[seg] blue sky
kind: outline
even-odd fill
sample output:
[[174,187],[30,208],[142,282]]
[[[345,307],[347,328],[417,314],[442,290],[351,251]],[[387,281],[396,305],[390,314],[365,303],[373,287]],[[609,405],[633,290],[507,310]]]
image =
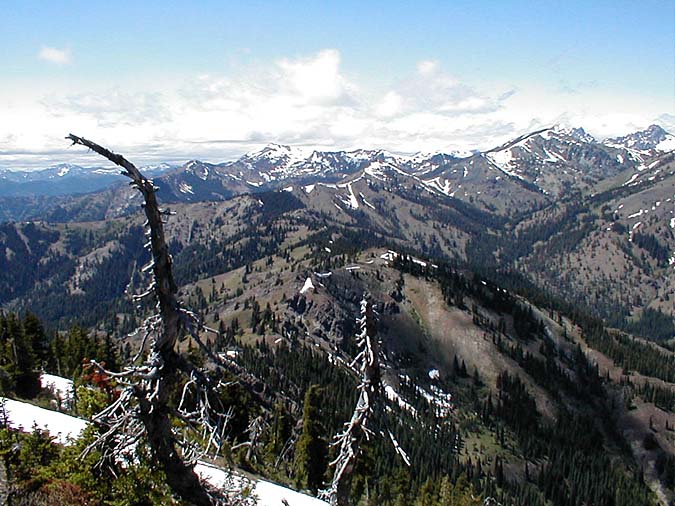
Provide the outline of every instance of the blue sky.
[[73,159],[73,152],[66,149],[61,138],[70,131],[90,137],[142,161],[201,159],[221,161],[273,141],[329,149],[379,147],[401,152],[488,148],[531,129],[556,123],[583,127],[599,138],[627,133],[656,122],[675,131],[675,5],[668,1],[466,2],[207,2],[92,2],[4,2],[0,23],[0,115],[0,166],[31,168]]

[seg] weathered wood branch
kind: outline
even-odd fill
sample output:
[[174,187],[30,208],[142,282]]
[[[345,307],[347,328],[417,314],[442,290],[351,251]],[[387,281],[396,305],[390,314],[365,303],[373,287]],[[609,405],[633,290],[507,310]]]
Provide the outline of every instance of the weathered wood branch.
[[[134,165],[123,157],[89,140],[71,134],[66,137],[76,145],[85,146],[123,168],[122,174],[131,179],[132,185],[140,191],[144,199],[144,209],[150,233],[150,250],[153,261],[152,267],[154,278],[153,291],[157,298],[160,320],[148,361],[142,366],[130,369],[129,376],[131,382],[126,395],[120,396],[128,402],[117,403],[98,415],[99,420],[107,420],[110,428],[105,436],[108,440],[112,439],[117,431],[133,429],[134,437],[138,437],[138,421],[141,423],[156,463],[164,471],[168,484],[175,493],[188,503],[198,506],[211,506],[228,503],[224,497],[206,489],[192,469],[179,454],[170,416],[172,409],[169,402],[171,394],[179,384],[181,370],[186,368],[174,346],[183,331],[183,314],[176,296],[177,290],[172,271],[172,261],[165,238],[162,216],[155,193],[156,188]],[[133,398],[137,402],[133,407],[129,404]]]
[[322,494],[330,502],[331,506],[348,506],[350,502],[351,484],[353,474],[363,441],[369,438],[372,433],[369,427],[371,419],[375,412],[375,405],[381,394],[381,375],[379,358],[380,352],[377,334],[377,325],[372,303],[365,294],[361,304],[361,315],[357,322],[360,328],[360,332],[357,336],[357,343],[360,351],[355,360],[359,365],[361,379],[358,387],[359,397],[351,419],[346,425],[345,431],[338,435],[334,444],[340,447],[339,456],[331,463],[336,467],[332,483],[329,489]]
[[140,191],[144,199],[144,210],[150,230],[150,249],[153,260],[153,271],[155,282],[154,291],[157,298],[164,328],[154,347],[158,351],[173,348],[180,334],[181,315],[176,297],[177,290],[172,271],[172,261],[165,238],[162,217],[163,213],[159,207],[153,183],[149,180],[130,162],[123,157],[93,142],[70,133],[66,138],[72,141],[74,145],[81,145],[86,147],[106,158],[113,163],[123,168],[122,174],[132,180],[132,185]]

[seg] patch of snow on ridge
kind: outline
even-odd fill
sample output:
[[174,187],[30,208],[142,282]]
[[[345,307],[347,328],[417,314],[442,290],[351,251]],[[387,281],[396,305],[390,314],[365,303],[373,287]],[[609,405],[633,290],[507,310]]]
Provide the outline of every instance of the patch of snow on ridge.
[[311,277],[308,277],[305,282],[303,287],[301,288],[300,293],[301,294],[305,294],[308,290],[312,289],[316,289],[315,288],[312,282]]
[[374,161],[367,166],[364,170],[364,174],[372,176],[376,179],[383,180],[385,179],[385,175],[382,169],[382,163],[378,161]]
[[353,209],[358,209],[359,205],[358,201],[353,191],[352,182],[345,185],[339,185],[339,187],[346,187],[350,193],[348,195],[339,199],[343,204]]
[[639,177],[639,173],[636,173],[632,175],[629,180],[626,181],[622,186],[630,185],[631,184]]
[[450,414],[450,413],[454,408],[452,401],[452,395],[443,391],[443,390],[432,384],[430,393],[420,386],[416,386],[417,393],[428,402],[430,406],[434,407],[436,412],[437,416],[444,417]]
[[375,210],[375,206],[374,206],[366,200],[366,199],[363,193],[361,192],[359,192],[359,196],[360,196],[365,205]]
[[254,494],[258,497],[257,506],[282,506],[287,503],[290,506],[327,506],[327,503],[316,498],[286,488],[268,481],[261,480],[256,483]]
[[181,182],[179,185],[179,190],[181,193],[188,194],[194,194],[193,190],[191,185],[187,184],[188,183]]
[[524,178],[519,174],[512,170],[513,155],[510,148],[505,150],[487,153],[485,156],[495,167],[510,176],[518,178],[522,180]]
[[669,135],[667,137],[658,144],[656,145],[656,149],[660,151],[670,151],[675,150],[675,136]]
[[[392,250],[389,250],[381,255],[380,254],[380,258],[386,261],[392,261],[400,256],[399,253]],[[409,257],[412,262],[417,264],[423,267],[427,266],[428,263],[414,257]],[[437,267],[437,266],[432,264],[432,267]]]
[[437,177],[431,180],[423,180],[422,183],[431,188],[439,191],[448,196],[451,196],[451,184],[450,180],[446,180],[443,184],[440,177]]
[[396,392],[392,386],[383,382],[385,394],[389,400],[398,403],[399,407],[416,415],[416,411],[414,407],[408,403]]
[[560,161],[565,162],[567,161],[560,155],[554,152],[550,152],[545,148],[543,148],[544,152],[547,156],[548,157],[542,161],[547,162],[556,162]]

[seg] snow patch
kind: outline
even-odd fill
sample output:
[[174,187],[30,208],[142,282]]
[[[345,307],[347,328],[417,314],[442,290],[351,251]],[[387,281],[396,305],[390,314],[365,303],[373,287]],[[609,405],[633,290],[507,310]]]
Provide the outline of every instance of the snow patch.
[[308,277],[305,282],[299,293],[302,294],[306,293],[307,291],[311,289],[315,289],[315,288],[312,282],[311,277]]
[[[327,503],[316,498],[289,489],[280,485],[264,480],[255,481],[251,494],[257,498],[256,502],[257,506],[282,506],[287,503],[290,506],[327,506]],[[194,469],[198,475],[215,487],[222,487],[229,483],[239,486],[243,486],[249,481],[242,477],[211,465],[203,462],[198,462]]]
[[384,383],[384,388],[385,394],[390,401],[395,402],[399,405],[399,407],[414,414],[416,414],[415,408],[404,400],[394,389],[391,385]]
[[524,180],[522,176],[513,170],[512,169],[512,164],[513,158],[511,150],[505,150],[489,153],[486,156],[488,160],[498,169],[507,175],[513,177]]
[[561,155],[549,151],[545,148],[543,148],[544,152],[547,156],[548,157],[542,161],[547,162],[556,162],[561,161],[566,162],[566,160]]
[[675,136],[668,135],[663,141],[656,145],[656,149],[660,151],[670,151],[675,150]]
[[4,402],[5,411],[9,420],[9,424],[11,428],[17,429],[27,432],[32,431],[34,425],[40,428],[48,431],[51,436],[55,437],[55,441],[60,444],[67,444],[78,437],[85,428],[89,425],[87,421],[54,411],[42,408],[26,403],[5,398],[0,397],[0,402]]
[[[437,190],[444,194],[448,196],[452,196],[451,193],[451,183],[449,179],[444,182],[443,183],[440,177],[436,177],[435,179],[429,180],[424,180],[421,182],[432,189]],[[467,169],[463,169],[466,171]]]
[[359,205],[358,201],[353,191],[352,186],[352,182],[346,184],[346,186],[350,193],[344,198],[340,199],[342,203],[348,206],[353,209],[358,209]]
[[440,375],[440,372],[436,369],[432,369],[428,371],[428,375],[430,379],[435,380],[439,379]]
[[[380,254],[380,258],[386,261],[392,261],[400,256],[398,253],[392,250],[389,250],[381,255]],[[427,262],[421,260],[414,257],[409,257],[412,262],[424,267],[428,266]],[[436,265],[432,264],[433,269],[438,267]]]
[[60,401],[68,405],[72,402],[74,395],[74,385],[72,380],[58,376],[44,373],[40,376],[41,388],[51,390]]
[[179,185],[179,190],[181,193],[188,194],[194,194],[192,186],[182,181]]
[[363,193],[361,192],[359,192],[359,196],[360,196],[365,205],[375,210],[375,208],[372,204],[367,201]]
[[425,390],[419,387],[416,388],[422,396],[433,406],[436,408],[437,416],[442,417],[448,416],[454,408],[452,401],[452,395],[445,392],[436,385],[431,385],[431,395]]

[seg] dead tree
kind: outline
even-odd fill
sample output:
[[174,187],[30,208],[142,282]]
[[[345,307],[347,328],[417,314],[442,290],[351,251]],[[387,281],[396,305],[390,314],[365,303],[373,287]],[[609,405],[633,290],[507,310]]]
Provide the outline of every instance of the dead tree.
[[[220,491],[213,490],[200,480],[192,469],[200,453],[185,434],[181,435],[172,425],[172,418],[180,419],[184,425],[199,431],[206,446],[219,446],[228,416],[223,406],[213,406],[213,396],[208,394],[223,384],[196,367],[176,350],[179,338],[189,334],[203,347],[198,334],[202,327],[194,314],[181,307],[176,295],[177,290],[172,271],[172,262],[164,232],[163,220],[168,213],[160,209],[156,196],[156,187],[128,160],[89,140],[70,134],[67,138],[75,144],[87,147],[122,168],[122,175],[131,179],[131,185],[142,193],[144,201],[143,207],[147,220],[148,247],[153,260],[144,270],[152,269],[154,281],[146,292],[137,298],[155,295],[157,313],[146,320],[142,327],[143,341],[136,362],[150,338],[148,358],[143,363],[130,365],[121,373],[106,372],[117,379],[125,387],[117,400],[93,419],[105,430],[92,447],[100,448],[109,460],[143,439],[147,440],[155,462],[164,471],[168,485],[181,499],[198,506],[230,505],[237,500]],[[170,396],[181,389],[183,393],[177,407],[171,407]]]
[[[349,506],[353,472],[364,440],[369,440],[374,433],[370,427],[372,420],[381,404],[382,390],[380,359],[380,344],[377,334],[377,324],[374,310],[368,296],[364,295],[361,304],[361,313],[357,321],[360,330],[356,337],[359,351],[351,366],[357,368],[360,376],[360,383],[358,387],[359,396],[351,420],[345,424],[345,430],[337,436],[333,445],[340,448],[339,454],[331,464],[335,469],[331,486],[321,493],[322,498],[329,501],[332,506]],[[410,464],[407,456],[394,437],[391,431],[387,431],[396,451],[404,460],[406,464]]]

